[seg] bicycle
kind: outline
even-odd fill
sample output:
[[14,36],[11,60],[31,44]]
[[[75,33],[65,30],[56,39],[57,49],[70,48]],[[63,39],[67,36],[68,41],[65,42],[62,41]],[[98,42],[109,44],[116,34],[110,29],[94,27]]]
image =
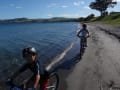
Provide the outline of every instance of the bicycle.
[[87,43],[86,39],[90,36],[82,37],[84,36],[79,36],[80,40],[80,55],[83,55],[84,52],[86,47],[87,47]]
[[[45,90],[57,90],[59,85],[59,77],[57,73],[58,72],[53,72],[49,74],[47,72],[47,76],[46,77],[48,78],[46,78],[48,82],[47,83],[47,87],[46,85]],[[27,80],[20,85],[19,86],[12,82],[14,81],[11,80],[7,80],[7,81],[6,85],[11,87],[8,89],[11,90],[34,90],[34,89],[30,88],[26,88],[25,86],[27,85],[25,85]],[[36,90],[40,90],[39,86],[37,89],[35,89]]]

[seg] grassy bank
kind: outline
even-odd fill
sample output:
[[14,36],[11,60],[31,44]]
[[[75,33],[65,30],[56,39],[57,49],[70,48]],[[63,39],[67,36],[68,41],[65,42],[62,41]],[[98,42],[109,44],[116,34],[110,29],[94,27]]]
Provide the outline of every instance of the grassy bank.
[[120,12],[113,12],[108,15],[103,17],[98,16],[100,17],[94,17],[94,14],[92,14],[88,16],[85,18],[82,17],[80,18],[79,19],[80,22],[97,22],[102,23],[115,25],[120,26]]
[[108,24],[116,25],[120,25],[120,13],[111,13],[110,15],[102,17],[95,17],[90,19],[89,21],[93,22],[97,22],[95,21],[100,22]]

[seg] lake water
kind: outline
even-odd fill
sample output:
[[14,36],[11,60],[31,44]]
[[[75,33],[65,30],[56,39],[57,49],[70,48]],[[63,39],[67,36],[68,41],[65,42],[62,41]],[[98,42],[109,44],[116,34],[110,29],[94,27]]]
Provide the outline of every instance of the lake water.
[[[10,75],[13,71],[17,70],[19,66],[21,66],[24,62],[25,61],[22,57],[21,52],[24,47],[31,46],[35,47],[37,49],[39,56],[38,54],[38,59],[42,61],[43,65],[44,64],[52,63],[50,64],[52,65],[55,63],[62,62],[63,63],[64,61],[68,61],[76,55],[79,51],[79,49],[74,48],[78,39],[76,36],[77,26],[78,28],[78,23],[73,23],[73,22],[71,23],[39,23],[21,24],[0,24],[0,77],[6,77]],[[50,62],[55,62],[53,63]]]

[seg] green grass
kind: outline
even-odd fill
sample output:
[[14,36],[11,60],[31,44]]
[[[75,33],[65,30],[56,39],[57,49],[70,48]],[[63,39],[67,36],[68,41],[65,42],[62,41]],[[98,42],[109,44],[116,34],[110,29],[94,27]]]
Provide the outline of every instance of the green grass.
[[110,14],[109,16],[101,17],[96,17],[90,20],[90,21],[95,22],[93,21],[98,21],[103,23],[115,25],[120,25],[120,13],[115,13],[117,14],[113,13],[115,14]]

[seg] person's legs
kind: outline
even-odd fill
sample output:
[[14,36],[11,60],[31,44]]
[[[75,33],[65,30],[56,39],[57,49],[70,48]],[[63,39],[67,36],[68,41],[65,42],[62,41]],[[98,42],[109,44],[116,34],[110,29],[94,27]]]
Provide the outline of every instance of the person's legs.
[[48,83],[48,79],[44,80],[42,80],[40,84],[40,90],[47,90]]
[[84,38],[84,46],[87,47],[87,38]]
[[84,48],[86,40],[85,41],[85,37],[81,37],[81,48]]

